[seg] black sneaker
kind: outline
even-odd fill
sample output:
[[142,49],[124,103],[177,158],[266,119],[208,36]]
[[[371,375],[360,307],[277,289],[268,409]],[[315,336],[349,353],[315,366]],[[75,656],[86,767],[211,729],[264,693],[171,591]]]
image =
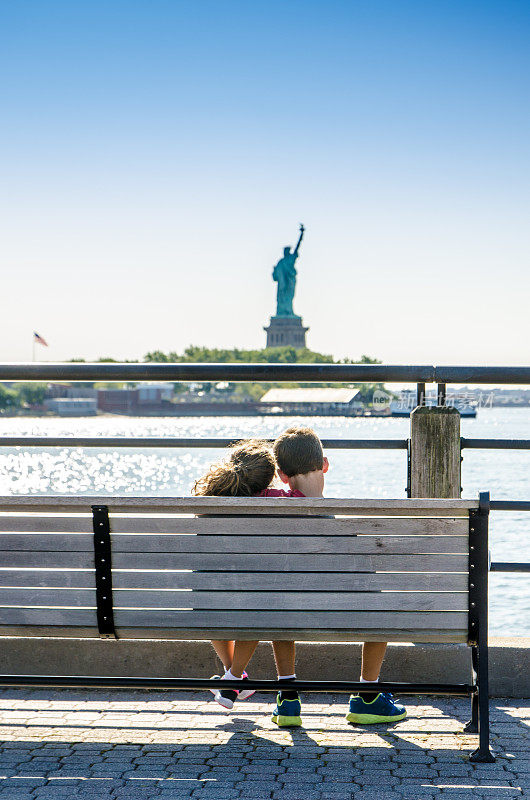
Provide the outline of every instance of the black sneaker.
[[238,690],[225,690],[221,691],[217,690],[214,696],[215,701],[225,708],[229,710],[233,708],[234,703],[238,696]]

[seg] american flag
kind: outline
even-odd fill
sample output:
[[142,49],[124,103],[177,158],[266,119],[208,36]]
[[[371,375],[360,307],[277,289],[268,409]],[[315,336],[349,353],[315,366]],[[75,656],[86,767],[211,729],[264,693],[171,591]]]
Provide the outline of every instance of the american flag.
[[34,341],[44,346],[48,347],[48,344],[43,337],[42,337],[36,332],[34,332]]

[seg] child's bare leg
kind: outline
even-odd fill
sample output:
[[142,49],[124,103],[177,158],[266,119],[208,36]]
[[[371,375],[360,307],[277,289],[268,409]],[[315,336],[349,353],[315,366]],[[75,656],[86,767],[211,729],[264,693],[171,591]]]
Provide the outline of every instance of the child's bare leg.
[[235,644],[232,664],[230,671],[233,676],[240,679],[259,642],[257,641],[236,641]]
[[[298,693],[295,689],[290,688],[291,682],[295,680],[295,641],[273,641],[272,643],[279,681],[285,686],[278,694],[277,709],[281,708],[284,701],[298,701],[297,722],[292,718],[288,724],[297,725],[301,725],[300,712],[300,705]],[[273,721],[275,721],[275,716],[273,711]]]
[[387,646],[387,642],[364,642],[362,649],[362,658],[361,677],[363,681],[374,682],[378,680],[382,664],[385,654]]
[[295,641],[281,641],[273,641],[272,644],[278,676],[290,676],[295,674]]
[[221,661],[225,669],[225,671],[231,668],[233,660],[235,642],[230,640],[212,640],[211,643],[218,657]]

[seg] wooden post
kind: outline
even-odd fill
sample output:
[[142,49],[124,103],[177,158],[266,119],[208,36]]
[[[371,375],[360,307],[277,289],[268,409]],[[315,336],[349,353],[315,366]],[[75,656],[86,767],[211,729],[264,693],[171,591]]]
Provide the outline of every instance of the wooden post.
[[411,413],[411,498],[459,498],[461,493],[460,415],[457,409],[450,407],[418,407]]

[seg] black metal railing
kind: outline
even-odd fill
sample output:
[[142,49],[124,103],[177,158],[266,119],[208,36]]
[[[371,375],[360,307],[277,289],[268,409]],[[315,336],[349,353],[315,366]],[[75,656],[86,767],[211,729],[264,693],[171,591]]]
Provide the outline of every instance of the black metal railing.
[[98,363],[31,362],[16,363],[0,363],[0,381],[77,381],[136,382],[140,381],[197,382],[221,381],[242,382],[254,381],[261,382],[319,382],[410,383],[415,384],[438,383],[440,390],[438,394],[444,394],[443,386],[449,384],[530,384],[530,367],[502,367],[452,366],[359,364],[255,363]]

